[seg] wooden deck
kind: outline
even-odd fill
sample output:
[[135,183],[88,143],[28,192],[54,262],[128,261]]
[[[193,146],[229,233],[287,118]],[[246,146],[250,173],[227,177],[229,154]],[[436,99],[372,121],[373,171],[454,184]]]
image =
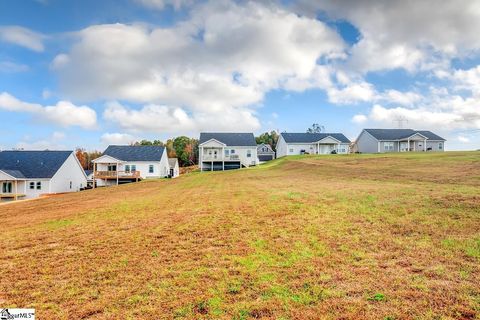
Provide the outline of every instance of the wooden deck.
[[94,174],[94,178],[97,179],[117,179],[118,176],[118,179],[139,179],[140,177],[140,172],[138,171],[128,171],[130,172],[122,171],[95,171]]

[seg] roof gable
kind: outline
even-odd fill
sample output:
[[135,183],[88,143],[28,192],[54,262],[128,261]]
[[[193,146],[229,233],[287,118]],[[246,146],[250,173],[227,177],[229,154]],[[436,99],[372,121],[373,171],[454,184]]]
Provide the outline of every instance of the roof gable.
[[316,143],[328,137],[332,137],[342,143],[350,143],[350,140],[346,136],[341,133],[281,133],[281,137],[282,136],[286,143]]
[[72,151],[2,151],[0,154],[0,170],[10,175],[17,175],[17,178],[44,178],[51,179],[72,153]]
[[[274,152],[272,148],[269,144],[263,143],[258,145],[257,146],[257,152]],[[268,150],[266,151],[262,151],[263,148],[265,148]]]
[[140,146],[118,145],[111,145],[104,151],[103,155],[106,155],[122,161],[160,161],[164,152],[165,148],[162,146]]
[[247,146],[256,147],[257,145],[253,133],[221,133],[201,132],[200,137],[199,144],[202,144],[212,139],[214,139],[220,142],[225,144],[227,146]]

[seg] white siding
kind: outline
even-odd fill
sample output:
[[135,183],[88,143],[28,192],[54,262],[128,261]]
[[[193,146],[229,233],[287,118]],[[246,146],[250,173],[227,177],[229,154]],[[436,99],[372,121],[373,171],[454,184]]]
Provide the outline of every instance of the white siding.
[[[36,198],[42,195],[50,193],[50,186],[51,182],[50,179],[32,179],[26,181],[26,197],[22,199],[27,199]],[[37,182],[41,182],[41,189],[37,191]],[[35,185],[34,189],[30,189],[30,184],[32,181]]]
[[276,148],[277,154],[277,158],[279,158],[287,155],[287,145],[282,135],[281,134],[277,142]]
[[378,140],[376,139],[367,132],[363,130],[357,139],[356,143],[358,152],[363,153],[375,153],[379,152],[378,147]]
[[87,186],[87,180],[83,169],[80,165],[74,154],[72,153],[52,178],[49,186],[48,193],[54,193],[75,192],[80,191],[80,189]]

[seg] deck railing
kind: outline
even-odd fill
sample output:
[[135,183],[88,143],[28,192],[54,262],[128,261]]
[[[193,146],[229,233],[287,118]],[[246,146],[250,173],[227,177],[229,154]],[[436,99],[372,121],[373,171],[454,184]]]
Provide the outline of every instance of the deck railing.
[[102,178],[110,179],[119,178],[131,178],[135,179],[136,178],[140,178],[140,172],[138,171],[95,171],[94,174],[95,178],[103,179]]
[[235,154],[234,155],[230,155],[226,156],[218,155],[217,156],[213,155],[203,155],[202,160],[205,161],[222,161],[227,160],[225,161],[232,160],[240,160],[240,159],[239,155]]

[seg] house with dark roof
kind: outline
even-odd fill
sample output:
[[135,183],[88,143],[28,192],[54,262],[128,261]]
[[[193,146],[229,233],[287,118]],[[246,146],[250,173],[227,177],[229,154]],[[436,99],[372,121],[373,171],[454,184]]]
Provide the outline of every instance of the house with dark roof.
[[363,129],[356,141],[354,146],[355,152],[366,153],[402,152],[419,151],[444,151],[445,144],[446,140],[445,139],[430,131],[424,130],[402,129]]
[[257,145],[253,133],[219,133],[203,132],[200,134],[199,147],[199,165],[201,171],[209,171],[226,170],[243,168],[258,165],[257,150]]
[[350,141],[346,136],[341,133],[287,133],[285,132],[280,134],[276,147],[278,158],[283,156],[305,154],[345,154],[349,152]]
[[99,158],[93,160],[94,168],[93,173],[94,187],[116,185],[124,183],[135,182],[145,179],[154,178],[164,178],[169,176],[170,170],[166,148],[162,146],[141,146],[119,145],[110,145]]
[[263,143],[258,145],[257,146],[257,154],[259,162],[260,163],[261,163],[275,159],[275,152],[269,144]]
[[35,198],[43,195],[60,193],[75,192],[84,189],[87,185],[87,178],[84,171],[75,155],[73,151],[2,151],[0,154],[0,201]]

